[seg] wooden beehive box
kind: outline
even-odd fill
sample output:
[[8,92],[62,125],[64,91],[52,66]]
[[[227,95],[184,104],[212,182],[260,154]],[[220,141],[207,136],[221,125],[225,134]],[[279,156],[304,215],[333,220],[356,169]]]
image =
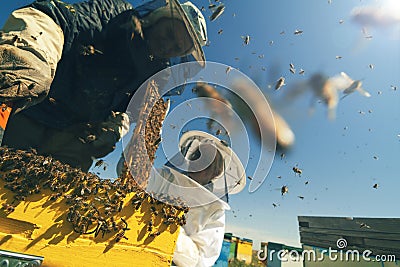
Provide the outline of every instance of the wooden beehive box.
[[[0,149],[0,250],[10,251],[44,257],[43,266],[170,266],[180,226],[185,222],[184,213],[187,209],[176,199],[161,199],[147,193],[139,188],[145,188],[160,136],[161,125],[168,108],[166,103],[159,99],[156,83],[149,83],[131,144],[127,149],[132,151],[125,155],[127,163],[138,167],[128,172],[129,166],[125,166],[125,174],[114,181],[104,180],[91,173],[84,173],[59,162],[51,158],[38,155],[33,151],[18,151],[2,147]],[[145,157],[149,157],[145,164],[139,164]]]
[[[0,249],[45,257],[42,266],[170,266],[179,228],[176,224],[164,225],[161,211],[164,205],[160,204],[149,204],[148,198],[142,202],[139,209],[136,211],[131,199],[135,199],[137,193],[131,193],[126,196],[121,212],[117,215],[115,220],[119,228],[125,227],[125,223],[119,218],[126,220],[128,230],[105,232],[99,231],[95,238],[96,233],[88,234],[81,234],[74,231],[73,224],[69,223],[67,217],[70,206],[66,199],[50,200],[54,193],[50,190],[45,190],[40,194],[28,197],[16,205],[14,212],[8,213],[4,207],[0,212]],[[0,181],[0,205],[7,203],[12,203],[13,196],[4,186],[4,182]],[[126,238],[122,238],[117,242],[118,234],[123,231]],[[150,207],[155,207],[159,214],[155,216]],[[93,224],[87,232],[95,230],[97,225]],[[152,221],[153,229],[149,231],[149,221]],[[159,236],[150,235],[159,232]]]
[[345,243],[343,250],[356,250],[361,253],[366,250],[371,250],[372,256],[381,255],[393,255],[398,262],[400,259],[400,218],[384,218],[328,217],[298,216],[301,243],[310,247],[317,247],[325,249],[329,248],[342,250],[342,247],[338,248],[338,242],[341,241]]

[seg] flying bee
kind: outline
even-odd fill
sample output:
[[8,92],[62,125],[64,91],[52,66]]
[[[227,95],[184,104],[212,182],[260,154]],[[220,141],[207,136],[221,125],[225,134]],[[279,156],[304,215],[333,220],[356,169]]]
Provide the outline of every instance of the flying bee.
[[299,75],[303,75],[305,72],[305,70],[304,69],[300,69],[299,74]]
[[356,223],[360,225],[360,228],[365,228],[370,229],[371,227],[365,223],[362,223],[358,222]]
[[248,45],[250,41],[250,36],[248,35],[244,36],[241,36],[241,37],[243,40],[243,45]]
[[299,199],[304,200],[304,196],[298,196]]
[[303,30],[299,30],[297,28],[294,32],[295,35],[299,35],[303,33]]
[[296,72],[296,70],[294,68],[290,68],[290,72],[293,74],[297,73]]
[[96,167],[101,167],[101,166],[106,164],[104,160],[102,159],[100,159],[96,161],[95,166]]
[[379,186],[376,182],[373,186],[374,189],[378,189]]
[[246,177],[250,180],[252,180],[254,179],[250,176]]
[[220,4],[215,10],[210,17],[210,20],[211,22],[215,20],[220,17],[225,10],[225,6],[222,4]]
[[297,167],[293,167],[292,170],[296,173],[294,174],[299,174],[300,177],[302,173],[302,170]]
[[106,160],[100,159],[99,160],[98,159],[94,165],[95,167],[100,168],[102,165],[103,167],[104,172],[106,170],[108,165],[105,161]]
[[284,77],[280,77],[277,82],[275,86],[275,90],[279,90],[282,86],[286,85],[285,83],[285,79]]
[[223,33],[223,29],[219,29],[221,30],[217,30],[219,31],[217,32],[219,35]]
[[284,185],[286,186],[282,186],[281,191],[282,196],[288,193],[289,191],[288,186]]

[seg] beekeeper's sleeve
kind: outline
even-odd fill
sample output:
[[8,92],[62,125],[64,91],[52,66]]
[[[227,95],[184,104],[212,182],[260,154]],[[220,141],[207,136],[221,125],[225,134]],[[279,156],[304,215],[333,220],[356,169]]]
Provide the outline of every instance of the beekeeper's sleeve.
[[0,102],[12,102],[15,111],[26,108],[39,102],[45,98],[48,93],[55,74],[57,64],[61,57],[64,43],[64,36],[61,28],[54,20],[44,13],[32,7],[26,7],[14,11],[9,17],[0,33]]
[[[206,267],[213,266],[220,254],[224,235],[225,225],[225,214],[223,209],[219,209],[211,215],[207,214],[197,214],[200,216],[210,216],[204,228],[190,235],[188,235],[183,227],[181,227],[181,231],[178,237],[176,246],[173,258],[173,262],[178,266],[186,266]],[[201,211],[206,211],[205,209],[201,209]]]

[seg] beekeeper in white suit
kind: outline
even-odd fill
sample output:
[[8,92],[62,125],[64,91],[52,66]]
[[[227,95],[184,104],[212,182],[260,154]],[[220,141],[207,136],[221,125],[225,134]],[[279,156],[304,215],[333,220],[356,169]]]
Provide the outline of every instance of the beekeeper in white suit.
[[186,224],[181,227],[181,231],[178,237],[172,263],[179,266],[212,266],[218,258],[221,251],[225,228],[225,210],[229,210],[228,196],[239,192],[245,187],[246,179],[245,171],[237,155],[222,141],[206,132],[198,131],[190,131],[182,135],[179,144],[180,151],[161,169],[153,169],[147,189],[148,192],[180,198],[191,208],[186,217]]

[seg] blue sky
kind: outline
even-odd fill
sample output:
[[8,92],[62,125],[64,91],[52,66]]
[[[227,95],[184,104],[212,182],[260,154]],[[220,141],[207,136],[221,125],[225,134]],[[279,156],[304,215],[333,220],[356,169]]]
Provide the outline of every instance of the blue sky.
[[[237,235],[255,240],[256,244],[260,241],[271,241],[285,243],[289,245],[300,245],[299,240],[297,215],[373,217],[400,217],[400,209],[396,206],[400,201],[400,177],[398,168],[400,161],[400,21],[391,26],[379,27],[368,26],[364,28],[350,18],[353,8],[360,6],[377,6],[385,11],[391,0],[334,0],[330,3],[320,0],[289,1],[255,0],[245,1],[233,0],[224,2],[226,6],[225,12],[216,20],[212,22],[207,19],[210,45],[204,49],[208,60],[223,63],[239,69],[255,81],[288,122],[296,136],[296,143],[281,161],[278,152],[265,183],[254,193],[243,192],[231,198],[232,211],[227,212],[227,231],[232,231]],[[331,77],[343,71],[355,79],[363,81],[363,87],[373,95],[368,99],[355,92],[339,102],[336,121],[327,120],[325,105],[317,102],[314,114],[310,116],[308,110],[312,94],[305,94],[289,104],[281,99],[298,82],[306,79],[318,71]],[[3,0],[0,15],[1,25],[11,10],[31,1]],[[286,77],[286,86],[277,92],[269,87],[281,76]],[[305,70],[304,76],[289,73],[289,63]],[[209,17],[211,13],[208,9],[209,2],[204,0],[192,1],[206,8],[205,17]],[[291,168],[296,165],[304,171],[301,177],[295,175]],[[289,193],[281,197],[280,188],[284,185],[289,186]],[[245,46],[241,36],[250,35],[250,43]],[[300,36],[292,34],[296,29],[304,31]],[[117,158],[116,153],[108,159],[110,163]],[[378,189],[372,188],[375,183],[380,184]],[[400,5],[390,7],[400,10]],[[174,101],[183,100],[175,96]],[[223,34],[217,34],[221,28]],[[367,34],[373,38],[364,38]],[[297,196],[304,196],[303,201]],[[275,209],[271,203],[278,205]],[[395,91],[391,86],[399,88]]]

